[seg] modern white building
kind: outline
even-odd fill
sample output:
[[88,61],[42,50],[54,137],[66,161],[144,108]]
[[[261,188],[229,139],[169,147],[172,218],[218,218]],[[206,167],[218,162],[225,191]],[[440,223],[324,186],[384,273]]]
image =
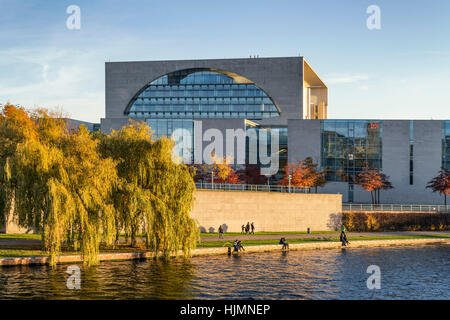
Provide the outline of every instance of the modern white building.
[[370,194],[354,184],[355,177],[366,163],[372,168],[380,168],[389,176],[394,188],[381,194],[382,203],[412,203],[435,204],[442,203],[442,197],[425,188],[428,181],[435,177],[441,167],[450,168],[450,120],[327,120],[328,88],[303,57],[288,57],[283,58],[264,58],[128,62],[106,62],[106,117],[101,120],[101,131],[107,132],[127,124],[130,119],[146,121],[152,128],[156,136],[169,136],[178,128],[184,128],[190,135],[179,151],[188,159],[197,151],[204,148],[206,144],[193,138],[211,128],[216,128],[225,133],[226,129],[241,129],[256,128],[279,131],[280,137],[280,166],[310,157],[326,172],[327,183],[319,192],[342,193],[344,202],[366,203],[371,201]]

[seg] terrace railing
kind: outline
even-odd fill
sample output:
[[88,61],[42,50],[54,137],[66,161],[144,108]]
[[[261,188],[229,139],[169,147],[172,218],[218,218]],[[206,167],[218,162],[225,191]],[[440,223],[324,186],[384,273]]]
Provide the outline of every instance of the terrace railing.
[[341,206],[343,211],[384,211],[417,212],[431,212],[450,213],[450,205],[444,206],[446,205],[431,205],[409,204],[355,204],[345,203]]
[[301,193],[305,193],[308,191],[303,188],[275,185],[267,185],[259,184],[261,185],[251,184],[237,184],[215,183],[196,183],[197,189],[216,190],[235,191],[251,191],[268,192]]

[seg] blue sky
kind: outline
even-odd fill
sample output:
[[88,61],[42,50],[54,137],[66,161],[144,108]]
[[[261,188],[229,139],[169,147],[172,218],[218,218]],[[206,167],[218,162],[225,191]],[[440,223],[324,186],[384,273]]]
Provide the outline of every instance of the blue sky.
[[[214,58],[239,58],[257,54],[261,57],[290,56],[304,55],[329,87],[329,118],[432,119],[450,119],[450,0],[421,1],[389,0],[257,1],[215,0],[167,1],[63,0],[28,1],[20,0],[0,0],[0,104],[8,101],[28,107],[62,108],[73,118],[97,122],[104,116],[104,61],[117,61]],[[366,27],[367,7],[374,4],[381,8],[381,30],[370,30]],[[66,7],[77,4],[81,9],[81,30],[68,30]]]

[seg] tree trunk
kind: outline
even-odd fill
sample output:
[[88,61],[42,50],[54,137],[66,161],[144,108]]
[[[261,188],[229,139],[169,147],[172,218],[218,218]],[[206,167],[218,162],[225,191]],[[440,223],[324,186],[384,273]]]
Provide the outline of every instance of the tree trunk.
[[131,247],[135,247],[136,245],[136,232],[137,226],[136,228],[136,223],[137,222],[133,221],[131,223]]
[[15,190],[12,190],[11,193],[11,198],[9,202],[9,206],[6,211],[5,216],[4,223],[5,221],[5,233],[9,233],[8,230],[8,226],[13,222],[15,214]]

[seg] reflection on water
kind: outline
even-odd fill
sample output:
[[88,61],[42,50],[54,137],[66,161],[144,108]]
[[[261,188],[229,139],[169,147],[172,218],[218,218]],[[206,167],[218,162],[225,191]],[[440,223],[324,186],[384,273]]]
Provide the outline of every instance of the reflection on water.
[[[7,267],[0,269],[0,298],[77,299],[234,299],[450,299],[450,245],[434,245],[432,246],[384,248],[357,248],[302,251],[294,251],[286,253],[276,253],[246,254],[239,256],[214,256],[172,260],[168,262],[150,260],[146,261],[128,261],[103,263],[98,266],[89,268],[81,267],[81,290],[67,290],[66,282],[69,275],[65,272],[68,265],[61,265],[53,270],[48,267]],[[366,272],[368,265],[377,265],[382,269],[381,290],[368,290],[365,282],[369,276]]]

